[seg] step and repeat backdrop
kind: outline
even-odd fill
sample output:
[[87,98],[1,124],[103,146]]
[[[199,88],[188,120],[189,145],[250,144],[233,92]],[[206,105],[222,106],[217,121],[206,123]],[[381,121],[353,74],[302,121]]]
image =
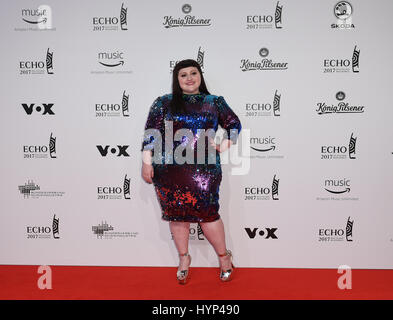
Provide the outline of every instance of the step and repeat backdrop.
[[[141,176],[143,130],[151,104],[159,96],[170,93],[172,71],[177,61],[191,57],[200,63],[210,92],[224,97],[239,117],[243,127],[238,144],[230,151],[239,155],[236,161],[224,161],[220,197],[220,214],[224,222],[228,246],[234,252],[234,264],[241,267],[336,268],[345,265],[355,268],[391,269],[393,264],[393,134],[391,42],[393,1],[288,0],[247,1],[108,1],[9,1],[0,2],[1,66],[0,80],[1,100],[0,134],[1,148],[0,220],[2,229],[0,236],[0,264],[152,266],[177,266],[178,256],[166,221],[161,220],[160,208],[153,186],[144,182]],[[194,266],[218,266],[217,257],[197,224],[190,224],[190,249]]]

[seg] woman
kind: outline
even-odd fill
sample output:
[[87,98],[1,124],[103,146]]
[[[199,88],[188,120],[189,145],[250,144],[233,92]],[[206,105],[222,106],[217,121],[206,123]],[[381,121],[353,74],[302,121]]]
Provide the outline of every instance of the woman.
[[[212,245],[219,258],[221,272],[219,277],[223,281],[229,281],[233,273],[232,252],[226,249],[224,226],[219,214],[219,188],[222,176],[219,152],[225,151],[233,144],[237,142],[237,135],[241,130],[240,120],[227,104],[222,96],[209,95],[200,66],[196,61],[189,59],[178,62],[173,71],[172,93],[157,98],[151,106],[145,127],[145,136],[142,145],[143,156],[142,177],[148,183],[153,183],[162,209],[162,219],[168,221],[179,256],[180,261],[177,273],[177,279],[180,284],[185,284],[189,274],[189,267],[191,263],[191,257],[188,252],[189,232],[190,222],[199,223],[205,236]],[[213,142],[213,136],[206,135],[209,142],[205,143],[206,136],[201,134],[202,129],[215,133],[219,125],[228,133],[219,146]],[[175,137],[172,145],[164,143],[166,130],[172,126]],[[184,151],[191,152],[194,157],[192,163],[184,163]],[[156,129],[163,138],[160,142],[159,137],[146,134],[146,129]],[[176,140],[176,132],[181,129],[188,129],[191,135],[187,134]],[[200,144],[204,150],[203,163],[196,160],[201,151]],[[211,150],[214,150],[213,159]],[[182,149],[182,153],[177,152]]]

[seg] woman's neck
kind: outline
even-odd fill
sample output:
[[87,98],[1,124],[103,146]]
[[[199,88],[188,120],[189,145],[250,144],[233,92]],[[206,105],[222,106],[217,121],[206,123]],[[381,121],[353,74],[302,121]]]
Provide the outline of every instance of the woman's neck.
[[200,94],[200,93],[198,90],[197,92],[189,93],[183,92],[183,94],[187,95],[191,95]]

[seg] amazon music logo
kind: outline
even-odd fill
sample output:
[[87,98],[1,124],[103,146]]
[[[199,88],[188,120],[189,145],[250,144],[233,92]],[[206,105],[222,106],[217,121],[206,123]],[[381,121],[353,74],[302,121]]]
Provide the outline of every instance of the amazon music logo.
[[267,117],[279,117],[281,114],[281,95],[276,89],[273,99],[270,101],[262,102],[249,102],[245,103],[245,116],[250,118]]
[[277,179],[276,175],[274,175],[273,180],[271,186],[250,186],[244,187],[244,200],[250,201],[263,200],[279,200],[278,196],[279,192],[279,179]]
[[259,158],[264,159],[273,158],[280,159],[284,158],[284,156],[277,153],[278,146],[277,145],[276,137],[268,136],[266,137],[251,137],[250,140],[250,148],[254,151],[250,151],[255,154],[250,156],[250,158]]
[[267,29],[282,29],[282,15],[283,7],[278,1],[276,5],[274,15],[273,14],[261,15],[247,15],[246,18],[246,29],[248,30]]
[[184,4],[181,9],[184,15],[175,17],[171,15],[164,16],[163,26],[167,29],[173,28],[190,27],[206,27],[211,26],[211,18],[203,18],[194,16],[192,13],[193,7],[189,4]]
[[49,139],[49,144],[47,145],[42,144],[40,145],[23,145],[23,152],[24,158],[30,159],[49,158],[57,158],[56,151],[56,137],[53,136],[53,133],[51,133]]
[[60,239],[59,230],[59,218],[56,218],[56,215],[54,215],[52,221],[51,225],[43,225],[39,224],[26,226],[26,234],[28,239]]
[[24,110],[27,115],[32,115],[33,112],[42,115],[55,115],[54,111],[52,109],[54,105],[54,103],[47,103],[37,104],[33,103],[27,104],[28,103],[23,103],[21,104]]
[[347,1],[339,1],[334,7],[333,13],[336,18],[336,22],[331,24],[331,28],[334,29],[346,30],[355,28],[355,26],[352,22],[352,18],[353,8],[351,4]]
[[125,62],[124,55],[124,53],[120,51],[116,51],[114,52],[99,52],[98,55],[98,61],[101,65],[106,67],[111,68],[119,66],[123,66]]
[[261,48],[259,51],[259,55],[263,58],[259,60],[251,59],[241,59],[240,69],[244,72],[249,71],[278,71],[287,70],[288,68],[288,63],[286,62],[276,62],[269,58],[267,58],[269,55],[269,50],[266,48]]
[[350,180],[345,178],[343,179],[336,180],[332,179],[328,179],[324,181],[324,189],[328,192],[332,194],[338,194],[349,193],[351,189],[350,186]]
[[97,16],[92,18],[93,31],[112,31],[123,30],[121,31],[127,30],[127,8],[125,7],[123,2],[119,11],[119,15],[115,16]]
[[250,239],[255,239],[256,237],[260,239],[278,239],[278,237],[276,234],[278,228],[244,228],[247,234]]
[[319,242],[352,242],[353,240],[353,230],[354,220],[351,220],[349,216],[348,218],[345,227],[331,227],[321,228],[318,230],[318,234]]
[[354,50],[353,48],[352,58],[342,58],[324,59],[323,62],[323,73],[350,73],[348,72],[358,73],[360,69],[359,68],[360,49],[355,45]]
[[52,10],[50,6],[46,5],[41,5],[37,8],[23,8],[20,10],[21,14],[20,18],[23,23],[23,27],[17,27],[13,30],[18,31],[27,31],[48,30],[55,31],[55,28],[52,28]]
[[127,174],[126,174],[123,181],[122,186],[98,186],[97,189],[97,199],[101,200],[105,200],[124,199],[129,200],[131,199],[130,194],[130,178],[127,178]]
[[92,70],[91,73],[94,74],[128,74],[133,72],[129,69],[126,69],[126,53],[121,50],[115,50],[111,51],[102,51],[97,53],[97,59],[98,65],[102,68],[98,70]]
[[356,147],[357,137],[354,137],[353,132],[350,137],[348,145],[323,145],[321,148],[321,159],[327,160],[346,159],[356,159]]
[[336,93],[335,97],[338,102],[329,103],[323,102],[321,102],[317,103],[317,108],[316,110],[318,115],[331,114],[339,114],[360,113],[364,113],[364,110],[365,106],[361,105],[353,105],[346,101],[344,101],[346,98],[346,94],[342,91],[340,91]]
[[129,94],[126,94],[126,93],[125,89],[122,94],[121,103],[96,103],[95,106],[95,111],[96,117],[129,117]]
[[52,53],[48,47],[46,54],[45,59],[31,59],[27,60],[19,61],[19,74],[21,75],[25,75],[48,74],[54,74],[53,67],[53,50]]
[[114,146],[106,145],[105,146],[101,145],[96,145],[97,148],[102,157],[107,157],[108,155],[112,155],[116,157],[121,157],[121,156],[125,157],[129,157],[127,150],[129,146],[130,145],[118,145]]
[[324,192],[324,196],[317,197],[316,200],[320,200],[324,201],[337,200],[339,201],[344,200],[359,200],[359,198],[351,196],[351,179],[347,178],[336,179],[330,178],[332,179],[325,179],[323,183],[323,187],[322,188]]
[[276,148],[276,138],[274,137],[269,136],[267,137],[258,137],[250,138],[250,145],[251,149],[256,151],[259,152],[265,152],[274,151]]
[[[200,66],[202,70],[203,73],[204,69],[205,51],[201,48],[203,47],[199,47],[195,60],[197,61]],[[169,63],[170,73],[172,73],[174,68],[179,61],[182,61],[180,60],[170,60]]]

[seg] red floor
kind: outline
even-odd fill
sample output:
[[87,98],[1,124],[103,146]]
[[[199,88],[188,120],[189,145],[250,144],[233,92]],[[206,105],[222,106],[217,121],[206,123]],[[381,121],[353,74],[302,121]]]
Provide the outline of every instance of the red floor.
[[376,299],[393,300],[393,270],[352,270],[352,289],[342,290],[338,288],[337,282],[340,276],[335,269],[278,269],[256,268],[236,268],[233,281],[222,284],[218,278],[218,268],[191,268],[191,280],[184,286],[178,285],[175,278],[176,269],[164,267],[102,267],[52,266],[52,289],[42,290],[38,288],[37,281],[43,275],[38,273],[38,266],[28,266],[0,265],[0,300],[7,300],[11,299],[20,300],[39,299],[80,300],[94,299],[167,300],[229,300],[312,299],[363,299],[372,300]]

